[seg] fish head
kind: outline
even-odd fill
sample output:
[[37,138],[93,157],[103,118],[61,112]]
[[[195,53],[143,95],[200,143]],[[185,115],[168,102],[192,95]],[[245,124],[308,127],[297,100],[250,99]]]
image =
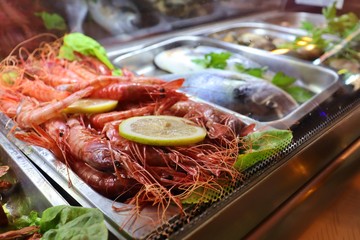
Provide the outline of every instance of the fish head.
[[[234,99],[234,103],[242,105],[242,114],[246,115],[255,119],[262,121],[270,121],[280,119],[284,117],[296,108],[298,105],[290,95],[278,88],[264,82],[258,82],[252,82],[250,83],[246,82],[234,88],[232,93]],[[246,109],[246,112],[243,110]]]

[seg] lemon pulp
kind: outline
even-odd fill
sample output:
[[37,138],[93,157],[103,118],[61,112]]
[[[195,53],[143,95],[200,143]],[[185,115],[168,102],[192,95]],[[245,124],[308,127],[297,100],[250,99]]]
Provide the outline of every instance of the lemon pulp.
[[98,113],[107,112],[113,110],[117,105],[118,101],[114,100],[104,99],[80,99],[69,106],[65,109],[64,110],[65,113]]
[[161,116],[144,116],[128,118],[119,125],[119,134],[123,137],[129,140],[144,144],[158,146],[178,146],[195,144],[203,140],[206,136],[206,131],[205,129],[194,125],[194,123],[187,119],[173,116],[159,115]]

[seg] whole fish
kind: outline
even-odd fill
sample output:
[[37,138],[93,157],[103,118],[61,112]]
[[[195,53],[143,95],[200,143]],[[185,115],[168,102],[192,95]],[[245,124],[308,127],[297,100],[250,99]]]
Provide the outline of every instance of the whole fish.
[[171,74],[160,77],[166,80],[177,78],[185,78],[185,82],[180,90],[190,94],[191,95],[226,108],[259,121],[266,122],[281,119],[298,107],[297,103],[288,93],[264,80],[253,77],[249,75],[219,70],[208,70],[186,74]]

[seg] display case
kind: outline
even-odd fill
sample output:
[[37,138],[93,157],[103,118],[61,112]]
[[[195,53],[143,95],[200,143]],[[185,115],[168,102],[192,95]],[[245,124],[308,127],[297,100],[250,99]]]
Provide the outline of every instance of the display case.
[[[67,28],[53,30],[52,34],[62,35],[71,32],[81,32],[95,39],[104,46],[111,62],[116,68],[129,70],[134,76],[151,77],[169,82],[175,79],[185,79],[184,87],[179,90],[189,95],[194,101],[206,104],[240,119],[247,125],[255,125],[256,130],[274,129],[291,131],[293,138],[285,147],[241,172],[241,176],[222,194],[214,199],[197,204],[185,204],[181,215],[172,204],[164,215],[167,221],[159,221],[155,206],[145,207],[134,220],[130,210],[116,211],[121,208],[126,209],[126,203],[107,198],[94,189],[56,157],[51,150],[25,143],[12,135],[14,121],[2,112],[0,119],[0,130],[5,137],[0,138],[1,147],[14,146],[26,156],[28,163],[37,167],[43,176],[69,203],[101,209],[113,239],[253,239],[296,238],[304,235],[318,217],[308,212],[323,213],[319,208],[337,194],[345,194],[338,189],[358,177],[360,152],[359,138],[360,134],[360,91],[359,34],[353,37],[347,47],[355,52],[356,58],[339,62],[336,54],[324,59],[322,55],[331,50],[311,52],[299,45],[284,54],[278,52],[309,35],[308,29],[304,29],[304,21],[312,23],[312,27],[323,27],[328,23],[319,6],[311,6],[293,1],[235,1],[230,0],[212,1],[163,1],[159,0],[137,1],[66,1],[53,4],[46,2],[32,7],[38,12],[43,10],[56,12],[65,17]],[[241,63],[242,71],[235,73],[219,73],[215,70],[206,69],[177,72],[162,66],[173,63],[178,66],[189,60],[177,59],[179,55],[171,55],[160,63],[157,59],[161,53],[179,48],[188,47],[187,51],[195,51],[204,46],[211,50],[190,60],[190,66],[201,57],[214,52],[220,53],[229,52],[237,64]],[[313,95],[300,102],[292,102],[286,107],[288,89],[282,88],[280,93],[267,89],[269,82],[261,82],[261,87],[251,87],[267,74],[272,77],[280,72],[293,78],[296,85],[309,91]],[[250,82],[245,88],[248,92],[254,88],[263,93],[262,98],[273,103],[252,105],[233,93]],[[357,1],[345,1],[337,14],[352,12],[360,16],[360,8]],[[326,33],[324,39],[332,49],[339,47],[345,37]],[[245,70],[263,68],[262,76],[245,77]],[[17,30],[25,37],[31,36],[25,25]],[[243,80],[243,84],[224,89],[224,85]],[[9,9],[16,7],[11,3],[0,3],[0,7]],[[3,55],[9,53],[10,43],[0,50]],[[359,193],[355,188],[355,205],[360,200]],[[323,227],[321,234],[325,234],[331,228]],[[359,234],[355,229],[349,229],[350,233]],[[249,104],[248,108],[238,106],[245,103]],[[255,93],[246,97],[252,100]],[[354,30],[359,31],[360,22]],[[343,232],[340,226],[337,235]],[[24,9],[18,9],[19,16]]]

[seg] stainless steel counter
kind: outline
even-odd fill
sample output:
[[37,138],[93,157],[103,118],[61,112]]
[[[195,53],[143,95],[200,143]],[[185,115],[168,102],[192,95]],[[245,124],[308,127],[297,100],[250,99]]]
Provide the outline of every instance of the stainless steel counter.
[[333,239],[359,239],[360,235],[360,139],[358,139],[319,174],[315,177],[279,209],[247,236],[248,239]]

